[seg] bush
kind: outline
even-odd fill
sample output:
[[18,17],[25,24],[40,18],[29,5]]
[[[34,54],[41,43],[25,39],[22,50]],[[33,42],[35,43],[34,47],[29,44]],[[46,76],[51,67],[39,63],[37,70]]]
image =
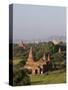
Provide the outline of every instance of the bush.
[[30,78],[26,69],[23,69],[21,70],[17,68],[18,69],[14,69],[13,74],[13,86],[28,85],[32,84],[30,82]]

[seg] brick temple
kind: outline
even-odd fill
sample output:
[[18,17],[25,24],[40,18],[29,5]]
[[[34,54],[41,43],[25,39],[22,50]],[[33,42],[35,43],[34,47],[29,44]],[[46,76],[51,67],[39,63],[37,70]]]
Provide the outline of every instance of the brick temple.
[[50,62],[50,55],[48,54],[47,60],[45,55],[44,53],[42,58],[39,59],[41,60],[35,61],[34,62],[32,51],[32,46],[30,49],[28,58],[24,67],[25,68],[29,70],[31,70],[31,74],[35,75],[36,74],[40,74],[44,73],[44,71],[43,67],[47,65],[48,62]]

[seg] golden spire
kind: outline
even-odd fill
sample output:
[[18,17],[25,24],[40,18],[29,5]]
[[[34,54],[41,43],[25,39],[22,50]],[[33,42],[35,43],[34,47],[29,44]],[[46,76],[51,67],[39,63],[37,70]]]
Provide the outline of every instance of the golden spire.
[[33,57],[32,52],[32,48],[31,46],[29,53],[29,55],[27,61],[29,62],[33,62]]
[[32,48],[31,46],[29,53],[29,58],[33,58],[32,53]]

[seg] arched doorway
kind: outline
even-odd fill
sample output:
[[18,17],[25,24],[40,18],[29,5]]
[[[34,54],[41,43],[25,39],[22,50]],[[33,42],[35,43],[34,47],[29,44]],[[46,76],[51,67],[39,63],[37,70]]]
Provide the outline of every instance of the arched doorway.
[[45,63],[43,66],[43,73],[46,73],[48,70],[47,65]]
[[43,70],[44,69],[40,68],[40,74],[43,74]]
[[35,74],[38,74],[38,70],[36,68],[35,70]]

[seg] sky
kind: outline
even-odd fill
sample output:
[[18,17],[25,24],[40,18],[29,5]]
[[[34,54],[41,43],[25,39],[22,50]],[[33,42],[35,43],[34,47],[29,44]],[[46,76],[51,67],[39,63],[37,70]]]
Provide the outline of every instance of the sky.
[[46,39],[52,36],[65,36],[66,34],[66,8],[64,7],[48,6],[31,5],[30,5],[14,4],[13,7],[13,42],[16,42],[21,40],[26,41],[26,40],[28,41],[37,40],[41,39],[40,40]]

